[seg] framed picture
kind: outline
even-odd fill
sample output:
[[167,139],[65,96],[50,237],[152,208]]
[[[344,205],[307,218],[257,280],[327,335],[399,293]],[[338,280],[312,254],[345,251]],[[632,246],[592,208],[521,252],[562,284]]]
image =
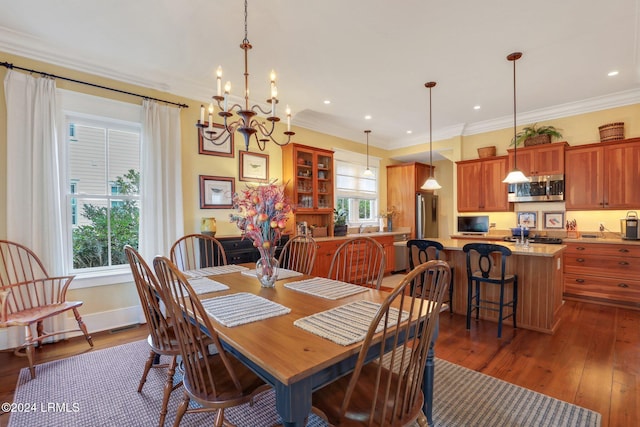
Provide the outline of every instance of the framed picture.
[[268,182],[269,174],[269,155],[254,153],[246,151],[239,151],[239,166],[240,172],[239,177],[240,181],[264,182]]
[[222,177],[199,175],[200,185],[200,209],[224,209],[233,207],[232,198],[235,191],[235,179],[230,177]]
[[543,214],[544,224],[544,228],[549,229],[563,229],[565,224],[564,223],[564,212],[560,211],[556,212],[544,212]]
[[[215,142],[220,142],[225,141],[221,145],[217,145],[203,137],[200,131],[198,131],[198,140],[199,154],[227,157],[234,157],[234,134],[227,135],[227,138],[221,137],[221,140]],[[213,126],[217,135],[223,132],[224,126],[219,124],[214,123]],[[204,128],[203,131],[206,135],[208,128]]]
[[523,211],[517,213],[517,224],[524,226],[530,229],[535,229],[537,226],[537,212]]

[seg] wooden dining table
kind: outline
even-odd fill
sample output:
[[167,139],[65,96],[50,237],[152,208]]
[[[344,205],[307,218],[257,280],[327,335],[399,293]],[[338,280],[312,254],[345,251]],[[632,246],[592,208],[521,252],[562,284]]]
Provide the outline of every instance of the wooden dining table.
[[[275,389],[276,409],[283,421],[284,426],[303,426],[312,409],[312,392],[353,371],[363,341],[346,346],[337,344],[327,339],[304,330],[294,324],[295,320],[356,301],[365,300],[381,304],[389,292],[367,288],[364,292],[335,300],[330,300],[283,287],[287,283],[313,278],[307,275],[278,280],[274,288],[263,288],[256,278],[237,272],[209,276],[209,278],[230,287],[226,290],[199,295],[201,300],[242,292],[254,294],[292,309],[289,313],[233,327],[226,327],[210,317],[226,349]],[[431,410],[433,397],[434,354],[432,345],[427,363],[423,388],[425,399],[424,411],[430,426],[432,422]],[[249,268],[255,268],[255,264],[245,264]]]

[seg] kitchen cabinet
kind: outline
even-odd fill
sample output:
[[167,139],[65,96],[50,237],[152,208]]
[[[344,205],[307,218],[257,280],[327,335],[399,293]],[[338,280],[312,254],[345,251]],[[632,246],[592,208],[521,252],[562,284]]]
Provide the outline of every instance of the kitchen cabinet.
[[[558,142],[550,144],[543,144],[535,146],[519,148],[517,150],[517,167],[527,176],[552,175],[561,175],[565,173],[565,147],[569,145],[565,142]],[[508,165],[513,165],[515,157],[513,149],[508,149]]]
[[[360,236],[356,234],[341,238],[335,238],[317,242],[318,247],[317,250],[316,261],[311,274],[318,277],[327,277],[331,264],[333,256],[340,245],[350,238]],[[364,234],[362,236],[371,237],[383,246],[385,253],[385,274],[390,273],[395,269],[395,255],[393,243],[394,239],[393,235],[376,236]]]
[[606,304],[640,309],[640,245],[628,244],[572,243],[566,243],[566,248],[563,256],[564,260],[564,297],[568,299],[585,300],[592,302],[600,302]]
[[409,227],[411,230],[411,237],[415,239],[416,233],[415,227],[416,221],[416,193],[427,191],[420,188],[424,183],[430,174],[430,166],[422,163],[414,162],[387,166],[387,206],[390,207],[394,206],[399,213],[393,218],[393,227]]
[[640,138],[628,140],[584,145],[567,148],[565,154],[566,169],[565,182],[565,197],[567,210],[619,209],[636,209],[640,204],[640,191],[638,191],[638,182],[640,182]]
[[295,211],[292,215],[291,220],[287,221],[286,231],[295,235],[297,223],[306,222],[309,226],[313,225],[328,228],[329,235],[333,235],[334,181],[334,172],[333,151],[306,146],[294,143],[282,147],[283,157],[283,181],[285,185],[285,194],[295,206]]
[[457,203],[459,212],[475,212],[482,211],[491,212],[508,211],[512,209],[512,205],[508,201],[508,185],[502,182],[508,172],[509,167],[508,156],[497,156],[486,159],[477,159],[457,162]]

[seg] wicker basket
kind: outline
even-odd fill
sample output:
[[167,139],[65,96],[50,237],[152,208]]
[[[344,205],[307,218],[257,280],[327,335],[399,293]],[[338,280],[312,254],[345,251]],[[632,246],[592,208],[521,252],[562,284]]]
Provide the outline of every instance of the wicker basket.
[[551,143],[551,136],[546,134],[540,134],[542,135],[538,135],[531,137],[530,137],[524,140],[524,146],[532,146]]
[[492,157],[496,155],[496,146],[490,146],[486,147],[482,147],[477,149],[479,157],[481,158]]
[[624,139],[624,122],[619,122],[617,123],[611,123],[599,126],[600,140],[602,142]]

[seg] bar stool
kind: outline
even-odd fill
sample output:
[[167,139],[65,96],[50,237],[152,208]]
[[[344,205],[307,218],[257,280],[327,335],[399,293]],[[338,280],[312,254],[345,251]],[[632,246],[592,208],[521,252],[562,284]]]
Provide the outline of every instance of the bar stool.
[[[407,241],[407,246],[409,254],[409,258],[410,270],[412,270],[417,266],[431,260],[439,260],[440,251],[444,249],[442,244],[439,242],[431,240],[419,239],[415,239]],[[449,304],[450,313],[453,313],[453,298],[454,272],[454,268],[450,266],[450,282],[448,292],[448,301],[443,301]],[[415,284],[421,284],[420,280],[423,278],[417,278],[412,285],[411,292],[413,295]]]
[[[505,275],[506,260],[512,253],[510,249],[502,245],[482,243],[471,243],[464,245],[463,250],[466,254],[468,286],[466,328],[470,329],[472,311],[476,310],[476,319],[479,319],[480,308],[498,312],[498,338],[501,338],[503,320],[513,316],[513,327],[516,328],[517,295],[517,275]],[[492,284],[500,286],[500,293],[499,302],[480,298],[480,283]],[[509,301],[504,301],[506,283],[513,283],[513,298]],[[508,315],[504,315],[504,307],[510,307],[511,311]]]

